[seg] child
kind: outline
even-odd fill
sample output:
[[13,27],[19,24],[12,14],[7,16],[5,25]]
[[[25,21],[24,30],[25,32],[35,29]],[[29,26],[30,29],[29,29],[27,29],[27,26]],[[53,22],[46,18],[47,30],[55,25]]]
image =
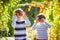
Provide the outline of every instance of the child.
[[18,9],[15,11],[15,15],[14,16],[12,25],[15,26],[15,40],[26,40],[26,26],[30,26],[31,25],[29,20],[25,13],[22,9]]
[[51,27],[50,24],[48,24],[45,20],[45,16],[41,14],[42,15],[38,15],[36,19],[36,23],[34,23],[34,25],[32,27],[33,31],[35,28],[37,30],[36,39],[37,40],[48,40],[48,37],[47,28],[50,28]]

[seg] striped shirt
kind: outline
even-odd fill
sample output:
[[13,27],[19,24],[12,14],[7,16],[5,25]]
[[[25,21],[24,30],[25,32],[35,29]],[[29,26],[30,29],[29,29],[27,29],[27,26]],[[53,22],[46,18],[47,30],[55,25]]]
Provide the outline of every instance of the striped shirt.
[[35,30],[36,28],[37,32],[36,37],[39,39],[48,39],[48,36],[47,29],[51,27],[50,24],[46,23],[48,22],[44,22],[42,23],[34,23],[34,26],[33,24],[32,29]]
[[15,39],[17,39],[22,40],[26,38],[26,26],[30,26],[31,25],[29,19],[27,17],[26,15],[25,20],[19,19],[21,18],[17,19],[16,18],[15,16],[12,24],[14,25],[12,26],[15,26]]

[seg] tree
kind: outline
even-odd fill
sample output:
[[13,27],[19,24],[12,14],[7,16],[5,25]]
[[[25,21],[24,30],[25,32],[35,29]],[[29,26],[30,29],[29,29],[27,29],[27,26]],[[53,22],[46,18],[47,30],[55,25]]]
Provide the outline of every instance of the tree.
[[[54,33],[50,36],[54,35],[52,39],[53,40],[60,40],[60,30],[59,32],[60,28],[60,5],[59,7],[60,3],[58,0],[53,0],[50,6],[47,10],[47,19],[51,24],[52,26],[50,27],[54,28],[52,30],[54,31],[50,33]],[[51,38],[49,39],[51,40]],[[54,38],[56,39],[53,39]]]
[[[17,6],[19,3],[20,5],[20,0],[0,0],[0,31],[2,31],[2,28],[5,28],[5,32],[4,35],[2,33],[2,36],[8,36],[13,36],[14,32],[12,31],[14,30],[11,24],[12,24],[13,11]],[[1,36],[1,35],[0,34],[0,36]]]

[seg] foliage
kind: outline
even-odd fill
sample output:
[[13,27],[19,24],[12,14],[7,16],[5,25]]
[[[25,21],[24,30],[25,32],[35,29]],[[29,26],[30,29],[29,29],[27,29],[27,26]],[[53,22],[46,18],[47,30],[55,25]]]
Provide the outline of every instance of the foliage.
[[47,20],[51,23],[52,27],[51,31],[52,30],[54,31],[50,33],[53,33],[52,34],[52,35],[50,34],[50,36],[52,36],[53,35],[53,38],[51,39],[51,37],[50,38],[50,40],[54,40],[60,40],[60,30],[59,32],[60,28],[60,5],[59,7],[60,3],[60,2],[57,1],[59,0],[53,0],[53,1],[50,6],[47,10]]
[[[0,0],[0,29],[2,31],[1,29],[3,28],[7,29],[4,31],[6,32],[1,35],[4,36],[13,36],[14,32],[12,31],[14,30],[11,24],[12,23],[13,11],[17,6],[20,2],[20,0],[16,1],[18,0]],[[3,35],[4,34],[6,35]]]

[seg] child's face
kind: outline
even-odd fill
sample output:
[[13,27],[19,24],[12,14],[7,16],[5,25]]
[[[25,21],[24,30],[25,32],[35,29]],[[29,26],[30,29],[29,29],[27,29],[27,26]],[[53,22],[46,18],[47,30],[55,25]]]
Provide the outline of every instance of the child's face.
[[42,18],[41,17],[40,22],[44,22],[45,20],[46,19]]
[[37,16],[36,21],[36,22],[40,22],[40,20]]
[[19,13],[16,14],[17,18],[21,18],[23,16],[22,11],[19,15]]
[[37,20],[39,22],[44,22],[45,19],[43,18],[39,19],[38,17]]

